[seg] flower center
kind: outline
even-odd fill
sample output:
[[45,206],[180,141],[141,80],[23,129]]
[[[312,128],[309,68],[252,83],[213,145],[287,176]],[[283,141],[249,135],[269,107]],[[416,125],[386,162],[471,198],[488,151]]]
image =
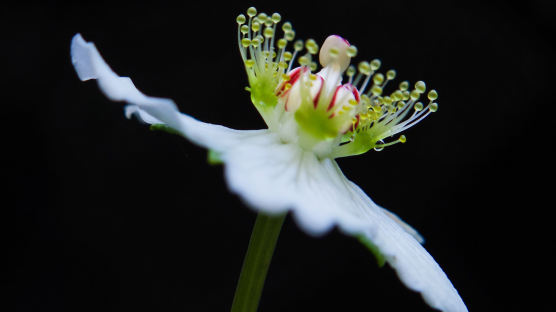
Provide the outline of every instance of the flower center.
[[[426,106],[418,100],[426,90],[425,83],[419,80],[410,91],[408,81],[401,82],[397,89],[386,95],[384,91],[388,83],[396,77],[396,71],[390,69],[384,74],[377,72],[381,65],[380,60],[362,61],[356,68],[349,62],[357,53],[357,48],[338,35],[329,36],[320,49],[313,39],[294,41],[293,46],[293,53],[286,50],[288,43],[294,40],[295,33],[290,22],[282,24],[283,37],[275,40],[281,16],[277,13],[270,15],[259,13],[252,7],[247,10],[248,19],[242,13],[237,17],[239,49],[247,72],[252,101],[271,130],[277,132],[284,141],[297,143],[305,149],[318,150],[326,157],[340,157],[364,153],[370,149],[381,150],[387,146],[406,141],[405,135],[385,143],[389,138],[416,124],[438,108],[435,102],[438,96],[435,90],[429,91],[427,97],[429,101]],[[317,52],[322,69],[313,75],[318,66],[313,60]],[[292,69],[296,57],[300,66]],[[341,84],[345,72],[347,83]]]

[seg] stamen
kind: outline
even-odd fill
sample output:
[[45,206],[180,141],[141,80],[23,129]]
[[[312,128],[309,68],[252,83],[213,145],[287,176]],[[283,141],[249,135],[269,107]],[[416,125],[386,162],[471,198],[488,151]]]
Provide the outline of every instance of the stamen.
[[[295,33],[290,22],[285,22],[278,28],[282,18],[279,13],[267,14],[250,7],[246,15],[241,14],[236,17],[238,28],[238,46],[248,75],[252,99],[256,106],[275,105],[281,102],[285,111],[295,111],[297,124],[319,137],[319,131],[325,133],[325,137],[332,138],[334,131],[338,131],[338,135],[346,135],[343,140],[345,144],[340,146],[350,150],[347,146],[351,144],[368,144],[367,149],[381,150],[394,144],[406,142],[406,137],[402,135],[396,140],[385,143],[385,139],[411,127],[438,110],[437,92],[431,89],[427,94],[428,104],[424,105],[419,99],[427,91],[424,81],[417,81],[412,90],[408,81],[400,82],[397,89],[391,91],[386,88],[388,83],[396,78],[397,74],[395,70],[391,69],[383,73],[378,72],[382,64],[379,59],[360,62],[357,67],[350,65],[350,60],[357,55],[357,48],[341,37],[336,35],[329,36],[320,48],[314,39],[294,41]],[[317,54],[323,70],[313,75],[318,66],[315,58]],[[298,119],[298,106],[304,109],[302,119]],[[340,151],[336,154],[348,154],[360,149],[350,148],[352,152]],[[298,69],[291,69],[296,61],[302,66]],[[342,76],[345,71],[347,83],[342,85]],[[365,139],[357,140],[358,136],[364,134]],[[293,43],[288,51],[289,42]],[[277,33],[281,28],[282,34]]]

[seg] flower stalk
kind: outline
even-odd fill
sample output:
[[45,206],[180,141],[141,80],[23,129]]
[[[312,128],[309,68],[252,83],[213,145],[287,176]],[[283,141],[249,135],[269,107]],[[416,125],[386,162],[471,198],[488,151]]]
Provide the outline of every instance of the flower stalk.
[[257,216],[241,271],[233,301],[231,311],[234,312],[253,312],[257,310],[268,270],[286,213],[278,216],[270,216],[260,212]]

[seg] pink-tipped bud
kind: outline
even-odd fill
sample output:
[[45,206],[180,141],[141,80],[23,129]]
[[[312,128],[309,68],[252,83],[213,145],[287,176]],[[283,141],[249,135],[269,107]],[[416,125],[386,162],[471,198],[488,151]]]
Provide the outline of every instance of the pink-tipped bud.
[[320,64],[324,67],[336,65],[339,69],[342,72],[346,70],[350,63],[350,57],[347,52],[347,51],[350,46],[349,42],[345,39],[337,35],[330,35],[324,42],[320,50],[319,57]]

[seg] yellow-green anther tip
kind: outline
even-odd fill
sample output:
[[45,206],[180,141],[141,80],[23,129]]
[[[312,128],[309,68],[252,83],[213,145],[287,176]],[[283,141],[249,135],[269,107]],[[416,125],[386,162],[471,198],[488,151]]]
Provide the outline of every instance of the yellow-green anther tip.
[[301,51],[303,48],[303,41],[301,40],[297,40],[294,44],[294,49],[297,51]]
[[285,22],[282,26],[282,30],[285,32],[291,31],[292,30],[292,26],[290,22]]
[[255,7],[250,7],[249,9],[248,7],[247,14],[248,16],[252,18],[254,16],[257,14],[257,11]]
[[379,86],[376,85],[371,88],[371,93],[376,96],[378,96],[382,94],[382,88]]
[[404,143],[408,140],[407,139],[405,135],[401,135],[398,140],[400,141],[398,142]]
[[388,72],[387,70],[386,76],[388,80],[393,80],[396,76],[396,71],[394,70],[389,70]]
[[400,90],[396,90],[393,94],[393,97],[395,101],[399,101],[403,99],[403,94]]
[[310,70],[312,71],[316,71],[316,70],[318,67],[317,63],[313,61],[314,62],[311,62],[310,66]]
[[420,93],[416,90],[412,90],[410,93],[410,97],[412,100],[416,100],[419,99],[420,95]]
[[271,17],[267,17],[264,22],[265,26],[270,27],[274,24],[274,23]]
[[377,85],[383,84],[382,83],[384,80],[384,75],[380,73],[378,73],[373,76],[373,83]]
[[266,27],[268,28],[265,28],[264,32],[264,36],[267,38],[269,38],[273,37],[274,32],[272,28]]
[[246,22],[246,18],[245,15],[241,14],[237,16],[236,21],[239,25],[241,25],[245,23]]
[[436,90],[430,90],[428,94],[428,99],[431,101],[433,101],[437,99],[438,98],[438,94],[437,94]]
[[350,77],[354,75],[356,71],[355,67],[352,65],[350,65],[347,70],[346,73],[347,76]]
[[380,68],[381,64],[381,61],[379,59],[375,59],[371,61],[370,66],[371,64],[371,68],[374,72],[375,71]]
[[295,38],[295,32],[292,30],[288,30],[290,31],[286,31],[284,36],[286,40],[291,41]]
[[283,54],[284,56],[284,60],[287,61],[291,60],[293,56],[291,52],[287,51]]
[[421,102],[417,102],[414,106],[414,109],[418,111],[421,111],[424,107],[422,103]]
[[436,103],[431,103],[429,106],[430,111],[432,112],[436,112],[438,109],[438,104]]
[[272,16],[272,20],[275,24],[276,23],[280,22],[281,18],[281,15],[278,13],[273,13]]
[[408,90],[409,86],[409,85],[408,81],[402,81],[399,85],[399,89],[403,91],[404,91]]
[[362,74],[366,75],[370,75],[372,70],[371,71],[371,67],[369,63],[365,61],[359,62],[358,69]]
[[346,52],[348,56],[353,58],[354,57],[357,55],[357,51],[358,51],[356,47],[357,46],[351,45],[347,50]]
[[424,82],[422,81],[417,81],[415,85],[415,89],[420,93],[424,93],[426,89],[426,86]]

